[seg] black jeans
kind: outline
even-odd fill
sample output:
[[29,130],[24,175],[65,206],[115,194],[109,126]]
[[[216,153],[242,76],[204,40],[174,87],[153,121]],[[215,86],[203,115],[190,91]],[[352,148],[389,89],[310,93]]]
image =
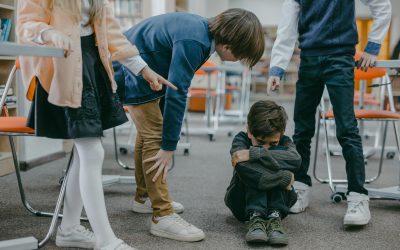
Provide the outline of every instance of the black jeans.
[[294,205],[297,200],[297,195],[293,189],[290,191],[277,187],[267,191],[253,188],[243,182],[235,171],[232,179],[225,196],[225,204],[239,221],[247,221],[249,218],[250,212],[259,212],[265,219],[271,211],[276,210],[280,212],[281,218],[283,218],[287,216],[289,212],[289,208]]
[[363,187],[365,180],[365,170],[362,145],[357,126],[357,122],[355,118],[353,101],[354,97],[354,60],[352,54],[336,54],[338,55],[314,56],[301,56],[301,62],[299,72],[299,79],[296,85],[296,96],[294,112],[295,131],[293,139],[297,149],[302,158],[302,163],[300,169],[295,174],[295,179],[308,185],[311,186],[311,177],[307,174],[310,162],[310,156],[311,140],[315,132],[315,123],[316,109],[320,102],[324,88],[326,84],[335,118],[337,138],[342,148],[343,155],[346,162],[346,170],[348,182],[348,192],[352,191],[360,193],[368,194],[367,190]]

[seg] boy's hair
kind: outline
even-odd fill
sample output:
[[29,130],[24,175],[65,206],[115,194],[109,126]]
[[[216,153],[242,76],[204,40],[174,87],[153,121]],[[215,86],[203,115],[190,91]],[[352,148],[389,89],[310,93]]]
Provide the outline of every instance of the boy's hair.
[[265,100],[263,101],[259,101],[252,105],[248,114],[247,119],[247,123],[249,132],[256,138],[262,138],[273,135],[280,132],[283,136],[286,126],[286,121],[289,119],[283,107],[278,105],[272,101]]
[[255,14],[246,10],[238,8],[233,8],[225,11],[214,17],[209,19],[209,29],[215,40],[216,45],[217,44],[229,45],[232,53],[235,57],[251,67],[255,65],[260,59],[264,51],[265,39],[261,23]]

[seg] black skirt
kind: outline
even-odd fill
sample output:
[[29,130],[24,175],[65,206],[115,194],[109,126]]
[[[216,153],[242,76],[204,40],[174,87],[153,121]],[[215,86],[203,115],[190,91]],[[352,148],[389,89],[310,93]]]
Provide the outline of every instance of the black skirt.
[[48,95],[39,82],[36,87],[35,96],[31,106],[30,113],[28,119],[28,126],[35,129],[37,136],[59,139],[71,139],[89,137],[99,137],[104,135],[102,131],[122,124],[128,120],[122,106],[117,94],[112,92],[111,83],[102,63],[95,42],[95,35],[89,36],[81,37],[82,56],[83,66],[82,70],[83,86],[81,108],[76,108],[62,107],[54,105],[48,102]]

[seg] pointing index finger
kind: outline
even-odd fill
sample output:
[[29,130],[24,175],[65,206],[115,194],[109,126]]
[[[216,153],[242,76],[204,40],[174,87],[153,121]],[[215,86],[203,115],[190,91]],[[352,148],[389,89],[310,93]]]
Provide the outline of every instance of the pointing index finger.
[[171,88],[176,91],[177,90],[179,89],[173,84],[167,80],[163,78],[160,78],[160,82],[165,85]]

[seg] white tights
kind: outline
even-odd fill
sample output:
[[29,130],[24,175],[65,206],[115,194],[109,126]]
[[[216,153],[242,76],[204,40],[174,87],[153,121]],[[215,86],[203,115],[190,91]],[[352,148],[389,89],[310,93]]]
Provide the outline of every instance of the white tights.
[[62,230],[68,231],[69,228],[80,224],[80,218],[83,207],[84,207],[91,226],[96,238],[96,243],[99,248],[110,244],[117,239],[110,225],[106,211],[102,181],[102,166],[104,158],[104,150],[100,138],[81,138],[74,140],[73,159],[66,188],[66,192],[64,201],[63,218],[61,224]]

